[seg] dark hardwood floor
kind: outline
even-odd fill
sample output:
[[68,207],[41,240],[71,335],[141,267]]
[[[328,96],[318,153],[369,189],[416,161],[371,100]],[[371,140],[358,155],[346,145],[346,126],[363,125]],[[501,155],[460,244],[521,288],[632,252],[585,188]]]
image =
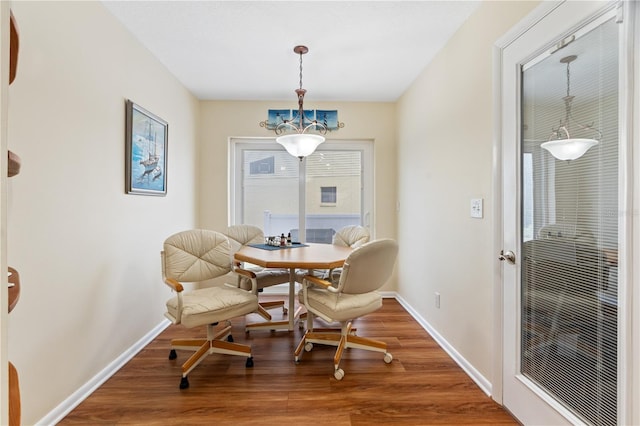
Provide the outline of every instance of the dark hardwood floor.
[[[326,425],[364,425],[387,424],[402,425],[459,424],[515,425],[517,421],[481,391],[477,386],[402,307],[395,299],[384,299],[383,308],[354,322],[359,335],[385,340],[395,360],[390,364],[385,364],[380,353],[349,349],[340,363],[346,374],[341,382],[333,377],[333,356],[335,348],[316,345],[312,352],[304,354],[298,366],[293,362],[293,352],[303,331],[254,331],[248,335],[244,333],[244,318],[233,320],[235,342],[251,344],[254,357],[254,368],[245,368],[245,358],[222,355],[210,355],[189,374],[190,387],[184,391],[179,389],[181,363],[189,356],[187,352],[178,351],[178,360],[168,361],[169,341],[173,338],[205,336],[205,327],[187,329],[177,325],[169,327],[117,373],[63,419],[58,425],[248,425],[285,425],[303,424]],[[275,318],[281,315],[280,310],[271,310]]]

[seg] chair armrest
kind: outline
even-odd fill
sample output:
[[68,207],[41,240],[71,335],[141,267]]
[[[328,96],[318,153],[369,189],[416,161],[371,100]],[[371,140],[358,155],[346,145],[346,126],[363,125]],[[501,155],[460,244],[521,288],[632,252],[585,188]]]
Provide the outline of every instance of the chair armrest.
[[241,268],[240,267],[236,265],[234,268],[234,272],[250,279],[256,279],[257,276],[256,275],[254,272]]
[[312,275],[308,275],[304,276],[303,281],[307,281],[311,283],[328,289],[328,288],[332,288],[332,284],[331,282],[317,277]]
[[246,278],[251,282],[251,293],[256,294],[257,296],[258,291],[257,280],[257,276],[254,272],[238,267],[239,263],[234,263],[233,272],[238,275],[238,281],[237,285],[239,289],[240,287],[241,279]]
[[177,292],[179,293],[183,291],[183,285],[179,282],[174,279],[170,278],[165,278],[164,280],[166,285],[167,285]]

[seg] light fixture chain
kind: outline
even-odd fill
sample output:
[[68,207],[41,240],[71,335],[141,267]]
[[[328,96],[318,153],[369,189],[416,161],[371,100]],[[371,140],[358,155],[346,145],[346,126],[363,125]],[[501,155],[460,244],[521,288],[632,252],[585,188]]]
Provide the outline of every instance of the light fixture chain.
[[567,62],[567,72],[566,70],[567,78],[567,92],[566,96],[569,97],[570,95],[570,62]]
[[300,56],[299,75],[299,87],[301,90],[303,85],[302,81],[302,77],[303,67],[302,63],[303,61],[302,57],[303,53],[301,51]]

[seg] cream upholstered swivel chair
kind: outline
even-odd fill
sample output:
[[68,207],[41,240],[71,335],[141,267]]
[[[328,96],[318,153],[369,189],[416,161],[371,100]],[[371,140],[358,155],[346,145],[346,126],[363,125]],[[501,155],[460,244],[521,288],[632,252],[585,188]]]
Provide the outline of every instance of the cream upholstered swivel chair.
[[[264,268],[254,265],[248,265],[238,262],[233,259],[233,254],[246,245],[253,244],[264,244],[264,235],[262,230],[256,226],[248,225],[233,225],[228,227],[225,234],[229,239],[231,246],[231,260],[235,271],[238,276],[238,287],[245,289],[249,289],[255,286],[255,294],[257,294],[267,287],[285,283],[289,283],[290,276],[288,269],[274,269]],[[272,318],[267,309],[282,307],[284,313],[288,312],[283,301],[272,301],[266,302],[264,301],[259,303],[258,313],[269,322]],[[247,330],[261,328],[261,324],[247,324]],[[265,328],[269,328],[267,324],[264,324]]]
[[[251,347],[234,343],[230,333],[231,327],[229,319],[255,312],[258,308],[258,300],[254,290],[247,291],[233,286],[220,286],[184,291],[183,282],[201,282],[227,274],[231,267],[229,260],[230,247],[228,239],[222,234],[214,231],[197,229],[176,233],[165,240],[161,254],[163,281],[178,294],[166,302],[167,311],[164,315],[174,324],[181,324],[188,328],[207,325],[207,337],[200,339],[172,339],[169,359],[177,359],[176,349],[196,352],[182,365],[182,378],[180,384],[180,390],[189,387],[187,375],[209,354],[216,353],[242,356],[247,357],[246,366],[253,367]],[[216,330],[217,323],[225,321],[226,325]]]
[[[334,235],[332,240],[332,244],[345,247],[356,248],[368,242],[370,238],[370,234],[367,228],[359,225],[349,225],[338,230]],[[311,273],[317,277],[331,281],[335,286],[338,282],[342,268],[336,268],[328,271],[324,270],[315,270]],[[304,276],[308,274],[308,271],[301,270],[296,273],[296,281],[301,283]]]
[[[305,276],[302,289],[299,294],[300,301],[306,306],[308,312],[307,321],[307,330],[294,352],[296,364],[300,359],[303,350],[311,351],[314,343],[338,346],[334,358],[334,377],[340,381],[344,376],[344,372],[339,366],[343,351],[348,348],[357,348],[384,353],[384,361],[389,364],[392,360],[392,355],[388,353],[386,343],[355,335],[352,325],[354,319],[375,311],[382,306],[382,296],[376,291],[390,278],[398,252],[398,244],[393,239],[382,239],[367,243],[354,250],[345,261],[337,288],[332,286],[332,283],[312,275]],[[341,322],[341,331],[324,331],[314,332],[313,321],[316,316],[328,322]]]
[[[342,228],[334,235],[333,240],[334,245],[356,248],[368,242],[370,238],[370,234],[367,228],[357,225],[350,226],[346,226]],[[342,268],[336,268],[328,271],[328,279],[336,285],[339,281],[340,275],[342,271]]]
[[[333,235],[332,244],[345,247],[356,248],[368,242],[370,238],[370,234],[367,228],[359,225],[349,225],[340,229]],[[296,272],[296,281],[302,284],[304,276],[310,273],[319,278],[330,281],[334,287],[338,285],[342,268],[335,268],[330,270],[315,270],[311,271],[305,270],[300,270]],[[306,313],[300,314],[300,320],[303,321],[306,317]],[[303,328],[303,323],[301,322],[299,327]]]

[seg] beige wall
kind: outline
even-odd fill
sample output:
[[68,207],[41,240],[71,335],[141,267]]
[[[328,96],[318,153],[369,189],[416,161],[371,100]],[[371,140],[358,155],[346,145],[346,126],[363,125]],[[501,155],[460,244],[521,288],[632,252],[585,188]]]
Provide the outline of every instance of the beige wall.
[[[398,288],[399,294],[487,380],[492,379],[493,319],[494,312],[492,271],[496,256],[492,251],[492,146],[493,142],[492,87],[492,46],[496,40],[536,6],[538,2],[499,2],[487,1],[482,4],[420,75],[398,102],[398,194],[400,205],[398,235],[400,246]],[[470,198],[484,198],[484,219],[470,219]],[[441,293],[441,308],[435,309],[434,292]]]
[[[21,34],[18,74],[9,91],[9,148],[23,159],[21,174],[8,180],[8,263],[20,272],[22,281],[21,299],[9,318],[9,357],[19,369],[24,425],[33,425],[161,322],[169,289],[162,286],[158,256],[165,236],[195,224],[198,102],[119,24],[99,2],[44,2],[13,2],[12,6]],[[133,196],[124,194],[124,102],[127,97],[169,122],[168,193],[166,197]]]

